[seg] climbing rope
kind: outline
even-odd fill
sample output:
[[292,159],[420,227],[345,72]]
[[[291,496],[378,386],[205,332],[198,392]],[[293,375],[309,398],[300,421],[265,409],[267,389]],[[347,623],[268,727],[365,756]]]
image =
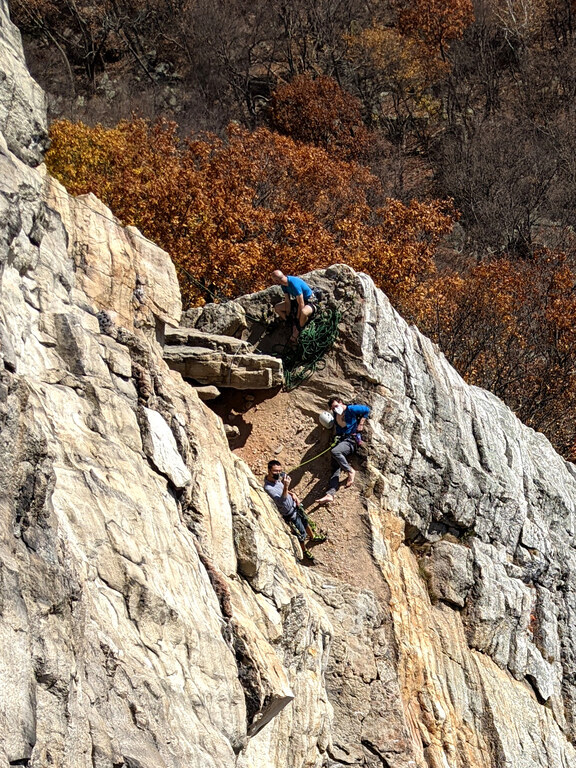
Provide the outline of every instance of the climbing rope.
[[276,354],[282,359],[284,371],[284,391],[291,391],[299,386],[313,375],[315,371],[320,370],[325,366],[324,356],[333,345],[338,335],[338,327],[342,314],[338,308],[328,308],[320,312],[317,312],[300,333],[296,345],[288,344],[277,350]]
[[329,451],[338,443],[338,439],[336,437],[329,446],[324,450],[303,462],[293,468],[289,470],[287,474],[291,475],[293,472],[320,457]]
[[214,303],[223,303],[230,301],[230,297],[224,294],[217,286],[213,286],[216,290],[212,290],[201,281],[194,277],[190,272],[178,264],[176,268],[181,277],[185,279],[199,289],[200,292],[207,294],[213,299]]
[[[314,317],[309,321],[299,335],[297,344],[293,345],[288,344],[276,348],[272,353],[282,359],[284,374],[284,390],[288,392],[294,390],[313,375],[317,370],[321,370],[325,365],[324,356],[333,345],[338,335],[338,326],[342,316],[341,309],[334,307],[329,307],[322,311],[318,310]],[[199,289],[211,295],[215,302],[224,303],[231,300],[214,285],[215,291],[211,290],[191,274],[185,268],[180,267],[180,275],[191,282]],[[254,317],[245,310],[246,317],[254,322],[262,322],[261,318]]]

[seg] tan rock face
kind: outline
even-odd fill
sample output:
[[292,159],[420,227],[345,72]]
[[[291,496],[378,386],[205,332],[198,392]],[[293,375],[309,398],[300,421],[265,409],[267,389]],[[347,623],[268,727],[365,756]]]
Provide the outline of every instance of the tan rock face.
[[45,189],[46,201],[60,216],[68,236],[68,252],[76,267],[75,288],[79,291],[77,299],[80,303],[87,300],[101,311],[105,311],[115,323],[131,330],[156,321],[174,326],[178,324],[181,314],[181,303],[175,268],[166,253],[145,238],[133,227],[121,228],[109,209],[92,194],[71,198],[60,184],[50,177],[46,177]]
[[[280,387],[283,382],[283,370],[281,360],[277,357],[256,352],[248,342],[233,337],[193,330],[184,327],[166,332],[164,358],[170,368],[181,374],[185,379],[207,385],[214,385],[239,389],[270,389]],[[210,305],[205,311],[213,315],[215,305]],[[228,305],[223,305],[222,312],[228,312]],[[233,312],[231,317],[236,317],[239,312]],[[233,308],[238,308],[238,304],[232,303]]]
[[[235,766],[238,756],[293,702],[295,689],[307,698],[312,713],[291,717],[283,732],[296,731],[304,754],[317,754],[317,718],[329,721],[329,708],[321,685],[323,653],[332,631],[320,605],[309,597],[301,628],[309,634],[310,663],[305,673],[293,670],[276,647],[290,602],[307,589],[307,580],[294,557],[292,544],[265,496],[250,486],[249,473],[232,458],[221,422],[200,402],[194,391],[164,365],[160,344],[164,323],[178,324],[181,304],[173,266],[166,255],[133,230],[122,230],[105,207],[91,196],[72,201],[58,184],[26,166],[3,145],[0,149],[0,364],[0,524],[0,672],[0,762],[41,766]],[[233,520],[236,516],[262,528],[248,554],[259,589],[239,579]],[[258,744],[250,760],[267,760]],[[3,14],[1,27],[16,34]],[[289,744],[286,753],[292,761],[295,748]]]
[[[334,709],[329,756],[341,765],[501,766],[574,765],[572,665],[574,636],[570,614],[570,586],[574,565],[573,522],[576,499],[574,468],[556,455],[545,438],[524,427],[504,405],[488,393],[466,386],[430,342],[406,326],[368,279],[340,266],[306,276],[310,283],[332,292],[334,298],[356,297],[346,310],[346,327],[324,371],[296,392],[259,405],[242,415],[249,428],[247,442],[239,450],[259,473],[263,470],[256,448],[262,444],[271,455],[279,444],[279,456],[288,467],[323,450],[327,443],[315,419],[333,392],[373,406],[361,493],[340,492],[333,510],[320,518],[332,532],[322,564],[376,597],[376,623],[340,583],[329,602],[327,589],[319,592],[335,629],[326,672],[326,688]],[[373,557],[382,578],[381,582],[360,558],[361,531],[350,524],[350,515],[366,514]],[[300,492],[308,502],[318,497],[319,474],[313,463],[297,472]],[[266,295],[238,300],[255,315]],[[352,634],[348,611],[364,615],[359,632]],[[275,427],[280,414],[285,426]],[[385,696],[378,694],[383,680]]]
[[399,656],[399,682],[416,738],[422,745],[420,760],[426,765],[575,765],[570,664],[574,631],[565,624],[564,580],[573,567],[572,521],[576,499],[573,468],[556,455],[544,437],[526,428],[492,395],[466,386],[427,340],[405,327],[364,279],[368,322],[363,335],[364,359],[381,392],[375,397],[374,462],[368,504],[375,556],[391,590],[390,607]]
[[[231,453],[222,421],[163,359],[164,326],[180,322],[180,300],[173,267],[166,254],[131,229],[123,229],[93,196],[71,200],[60,186],[32,167],[40,158],[37,108],[26,118],[25,97],[15,99],[15,118],[9,127],[6,106],[12,88],[29,88],[15,31],[0,0],[1,72],[15,72],[0,85],[0,309],[0,764],[63,768],[328,768],[389,766],[393,768],[563,768],[575,766],[574,609],[576,474],[540,436],[522,426],[496,398],[465,385],[433,346],[399,318],[368,278],[339,265],[308,278],[345,312],[340,337],[324,368],[299,389],[268,401],[251,396],[245,411],[235,410],[244,444]],[[294,466],[330,444],[315,420],[334,390],[371,404],[370,439],[355,487],[339,495],[332,510],[314,513],[331,531],[315,568],[304,568],[297,559],[299,549],[261,486],[262,465],[271,453]],[[213,306],[186,319],[200,333],[244,333],[265,354],[276,342],[265,328],[272,292],[242,298],[220,311]],[[297,483],[313,499],[319,495],[328,454],[294,473]],[[219,341],[235,351],[243,344]]]

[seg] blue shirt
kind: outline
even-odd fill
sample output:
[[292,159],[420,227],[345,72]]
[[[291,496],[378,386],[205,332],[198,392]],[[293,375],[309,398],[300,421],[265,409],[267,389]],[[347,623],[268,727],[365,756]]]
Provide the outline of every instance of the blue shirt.
[[371,409],[365,405],[348,405],[345,410],[343,416],[346,423],[344,427],[341,426],[335,418],[336,432],[336,436],[347,436],[355,434],[357,425],[361,418],[368,418]]
[[291,298],[295,298],[302,294],[305,303],[307,303],[309,299],[313,294],[313,292],[309,285],[303,280],[301,278],[293,276],[287,276],[287,286],[281,286],[284,293],[289,295]]
[[276,505],[280,513],[284,519],[291,519],[296,514],[296,505],[294,500],[288,492],[284,498],[282,498],[284,487],[283,481],[280,479],[274,482],[269,481],[265,476],[264,489],[272,499]]

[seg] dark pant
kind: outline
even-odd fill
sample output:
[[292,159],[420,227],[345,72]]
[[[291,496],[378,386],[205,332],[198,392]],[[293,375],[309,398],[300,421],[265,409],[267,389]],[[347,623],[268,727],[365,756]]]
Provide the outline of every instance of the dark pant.
[[349,472],[351,467],[347,458],[356,452],[357,444],[354,436],[350,436],[342,440],[331,450],[333,467],[331,476],[328,487],[327,494],[333,495],[338,491],[341,470]]
[[[291,306],[290,317],[295,326],[300,330],[302,330],[298,319],[298,303],[295,299],[291,299]],[[312,312],[308,319],[309,321],[313,318],[316,313],[317,309],[315,297],[311,296],[306,304],[312,307]]]
[[294,515],[287,520],[292,527],[299,541],[304,542],[307,537],[307,533],[306,528],[309,524],[308,518],[304,512],[302,507],[298,507]]

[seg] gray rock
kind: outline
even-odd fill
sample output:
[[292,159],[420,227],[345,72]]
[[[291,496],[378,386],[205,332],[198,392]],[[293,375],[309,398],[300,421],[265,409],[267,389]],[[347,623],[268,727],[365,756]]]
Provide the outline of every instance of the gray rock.
[[193,329],[188,329],[184,327],[168,330],[165,336],[165,345],[183,347],[202,348],[221,351],[233,354],[252,351],[251,346],[247,342],[223,335],[219,335]]
[[185,378],[207,385],[240,389],[271,389],[282,385],[283,378],[282,361],[272,356],[247,353],[230,354],[201,347],[177,346],[167,346],[164,350],[164,358],[171,369],[177,371]]
[[146,408],[144,409],[148,423],[152,449],[149,457],[159,471],[167,476],[177,489],[182,489],[191,482],[191,474],[181,457],[173,434],[167,422],[160,414],[155,411]]
[[25,65],[20,34],[16,27],[9,20],[6,0],[0,0],[0,48],[2,52],[0,59],[0,131],[6,142],[7,148],[25,163],[35,166],[42,162],[43,155],[48,145],[48,139],[45,98],[43,92],[29,74]]
[[220,304],[207,304],[202,307],[189,310],[182,316],[182,325],[186,327],[195,328],[205,333],[229,336],[239,336],[247,327],[247,322],[245,310],[239,303],[231,301]]
[[431,545],[429,555],[424,558],[422,567],[427,577],[431,598],[445,601],[459,607],[464,607],[468,593],[474,584],[472,565],[474,559],[471,550],[459,543],[454,543],[447,541],[438,541]]
[[[346,311],[340,337],[323,370],[287,397],[296,424],[315,415],[334,389],[372,405],[363,505],[375,570],[351,575],[369,582],[361,589],[299,564],[297,544],[247,465],[231,452],[222,423],[162,359],[189,343],[161,345],[164,325],[178,326],[181,307],[175,271],[167,255],[132,229],[124,229],[94,196],[71,199],[62,187],[28,165],[39,160],[44,116],[37,117],[37,94],[26,75],[18,39],[0,4],[0,107],[0,289],[0,678],[0,759],[5,764],[158,768],[325,768],[332,766],[571,768],[576,765],[576,547],[576,470],[556,455],[546,439],[523,426],[496,397],[466,385],[429,341],[406,325],[368,278],[341,264],[306,277]],[[275,288],[196,315],[195,340],[214,330],[227,338],[193,352],[210,376],[248,386],[279,382],[280,365],[227,336],[244,311],[246,339],[264,352]]]
[[164,358],[170,367],[184,377],[204,384],[243,389],[267,389],[280,386],[283,380],[282,363],[278,358],[257,353],[251,345],[242,340],[188,328],[182,327],[166,332]]

